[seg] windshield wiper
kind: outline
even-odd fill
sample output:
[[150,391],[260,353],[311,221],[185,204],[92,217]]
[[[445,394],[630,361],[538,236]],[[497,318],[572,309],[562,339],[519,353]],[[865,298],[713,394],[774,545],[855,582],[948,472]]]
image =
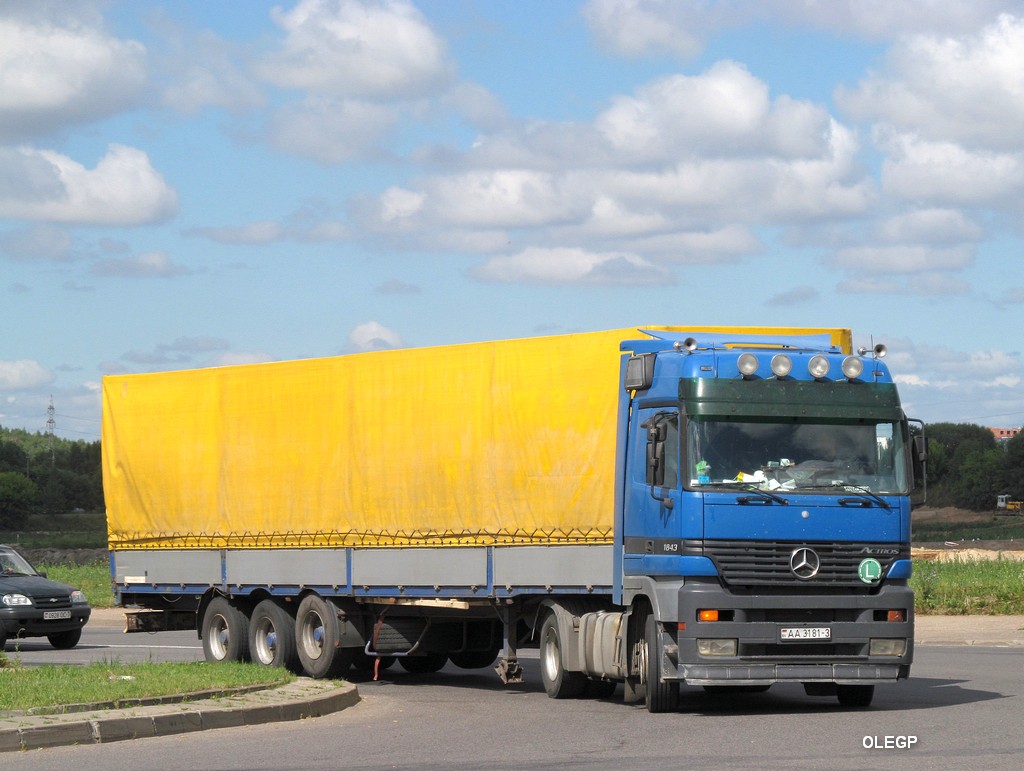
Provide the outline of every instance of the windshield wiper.
[[773,492],[761,489],[756,484],[736,481],[738,482],[702,484],[700,488],[705,488],[712,487],[718,489],[737,489],[754,494],[752,497],[737,497],[737,502],[742,503],[749,503],[753,497],[764,501],[770,500],[784,505],[788,505],[788,500]]
[[[810,485],[801,485],[797,489],[840,489],[873,501],[878,505],[888,510],[891,508],[890,504],[869,489],[865,487],[841,481],[834,481],[826,484]],[[847,499],[839,499],[841,505]]]

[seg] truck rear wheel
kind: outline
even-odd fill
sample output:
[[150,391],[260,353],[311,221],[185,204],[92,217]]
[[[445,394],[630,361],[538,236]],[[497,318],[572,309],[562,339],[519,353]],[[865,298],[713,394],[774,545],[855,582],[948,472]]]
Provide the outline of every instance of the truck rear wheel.
[[268,666],[284,667],[294,671],[299,669],[298,657],[296,647],[295,621],[287,611],[272,600],[267,599],[260,602],[253,611],[249,628],[249,649],[254,662]]
[[664,648],[661,626],[653,614],[647,616],[645,627],[646,669],[646,705],[649,712],[656,713],[674,711],[679,708],[679,683],[674,681],[662,682],[663,671],[662,666]]
[[249,657],[248,637],[249,627],[249,620],[245,613],[223,596],[216,596],[207,606],[203,614],[201,627],[205,660],[210,662],[235,661],[247,661]]
[[304,671],[311,677],[319,679],[340,677],[351,667],[356,648],[340,648],[340,632],[338,623],[337,608],[332,602],[314,594],[309,594],[301,601],[296,616],[295,635],[299,660]]
[[541,628],[540,639],[540,660],[542,681],[546,692],[550,698],[559,699],[575,698],[582,695],[587,685],[587,678],[583,673],[567,671],[564,667],[561,652],[563,643],[560,637],[557,619],[554,613],[550,613],[546,618]]

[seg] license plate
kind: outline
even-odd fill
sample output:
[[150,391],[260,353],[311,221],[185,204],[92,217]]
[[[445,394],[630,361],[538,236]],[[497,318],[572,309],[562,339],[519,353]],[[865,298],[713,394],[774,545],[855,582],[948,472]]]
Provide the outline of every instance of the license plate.
[[831,629],[828,627],[799,627],[795,628],[780,628],[780,640],[826,640],[831,639]]
[[43,611],[43,620],[56,620],[71,619],[71,610],[55,610],[53,611]]

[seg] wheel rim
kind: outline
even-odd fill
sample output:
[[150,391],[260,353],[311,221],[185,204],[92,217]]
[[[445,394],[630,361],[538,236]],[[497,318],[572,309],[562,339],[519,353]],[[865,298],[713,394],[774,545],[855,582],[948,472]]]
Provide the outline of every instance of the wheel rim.
[[225,616],[221,614],[217,614],[211,619],[209,639],[211,652],[216,659],[221,660],[226,658],[230,642],[230,638],[228,622]]
[[277,649],[277,634],[276,629],[272,621],[268,618],[262,618],[257,622],[256,629],[254,636],[255,646],[255,654],[261,664],[272,664],[275,658]]
[[302,620],[300,639],[304,653],[311,659],[319,659],[323,653],[324,623],[320,615],[314,611],[309,611]]
[[543,653],[543,662],[544,671],[550,682],[554,682],[558,677],[561,670],[561,663],[560,650],[558,642],[557,635],[554,630],[549,628],[544,640]]

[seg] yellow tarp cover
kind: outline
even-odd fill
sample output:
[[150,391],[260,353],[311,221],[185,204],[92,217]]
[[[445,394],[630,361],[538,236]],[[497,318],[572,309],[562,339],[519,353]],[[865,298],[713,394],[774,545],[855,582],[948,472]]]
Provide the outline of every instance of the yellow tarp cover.
[[[633,327],[609,331],[441,347],[385,351],[317,359],[137,375],[108,376],[103,379],[103,471],[110,549],[374,545],[417,546],[611,542],[620,341],[644,337]],[[849,348],[848,330],[702,327],[701,332],[831,333],[835,342]],[[641,327],[665,331],[696,331],[695,327]]]

